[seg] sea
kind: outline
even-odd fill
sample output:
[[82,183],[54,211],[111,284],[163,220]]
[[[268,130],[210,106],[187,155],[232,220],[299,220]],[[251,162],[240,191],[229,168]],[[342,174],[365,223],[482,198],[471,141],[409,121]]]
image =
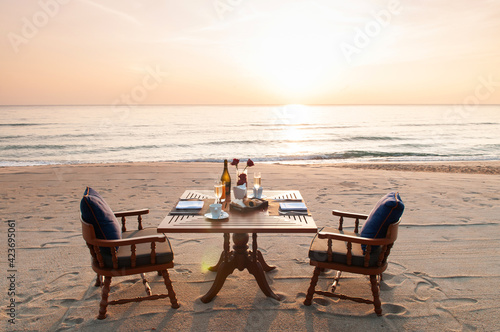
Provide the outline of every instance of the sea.
[[500,160],[500,105],[445,105],[309,106],[305,105],[253,106],[225,105],[165,105],[143,106],[132,105],[82,106],[59,106],[0,106],[0,167],[68,164],[143,162],[219,162],[225,159],[251,159],[255,162],[293,164],[314,164],[356,162],[407,162]]

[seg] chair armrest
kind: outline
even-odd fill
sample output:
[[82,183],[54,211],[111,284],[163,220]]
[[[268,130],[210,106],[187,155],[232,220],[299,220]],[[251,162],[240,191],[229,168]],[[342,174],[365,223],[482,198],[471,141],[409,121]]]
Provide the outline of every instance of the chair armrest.
[[395,242],[391,239],[387,238],[379,238],[379,239],[360,237],[362,236],[356,236],[330,232],[318,231],[318,238],[323,239],[329,239],[347,242],[357,243],[361,244],[370,245],[385,245]]
[[149,209],[141,209],[139,210],[132,210],[126,211],[114,212],[114,213],[117,218],[121,218],[122,226],[122,232],[124,232],[127,230],[126,227],[126,217],[131,216],[137,216],[138,227],[139,231],[143,229],[142,222],[142,215],[147,214],[149,213]]
[[339,219],[339,223],[338,230],[341,231],[343,230],[344,217],[349,218],[355,219],[354,225],[354,232],[357,233],[359,232],[359,222],[360,220],[364,220],[368,218],[368,216],[364,214],[353,213],[349,212],[345,212],[336,210],[332,210],[332,214],[340,217]]
[[96,239],[93,244],[97,246],[104,247],[113,247],[124,246],[128,245],[144,243],[159,242],[165,242],[166,238],[164,234],[160,234],[156,235],[141,236],[127,239],[113,240],[106,240]]
[[336,210],[332,210],[332,215],[343,217],[362,219],[367,219],[368,215],[364,214],[353,213],[349,212],[345,212]]
[[122,217],[132,216],[148,214],[149,213],[149,209],[140,209],[138,210],[134,210],[124,211],[114,212],[114,213],[117,218]]

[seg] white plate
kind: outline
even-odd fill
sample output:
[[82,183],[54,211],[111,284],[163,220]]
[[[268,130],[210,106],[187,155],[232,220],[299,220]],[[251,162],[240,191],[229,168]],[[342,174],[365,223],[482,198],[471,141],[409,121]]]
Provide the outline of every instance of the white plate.
[[230,216],[229,215],[227,212],[223,211],[221,211],[221,216],[220,214],[219,218],[213,218],[211,213],[210,212],[205,214],[204,217],[211,220],[219,220],[226,219]]

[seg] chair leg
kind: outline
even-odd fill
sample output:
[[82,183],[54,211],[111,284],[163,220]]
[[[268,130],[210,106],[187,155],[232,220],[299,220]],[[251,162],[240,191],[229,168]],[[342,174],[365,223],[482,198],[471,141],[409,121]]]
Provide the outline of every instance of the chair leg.
[[97,318],[102,320],[106,318],[106,314],[108,302],[108,297],[110,289],[111,280],[111,276],[106,276],[104,279],[104,284],[102,288],[102,293],[101,297],[99,314]]
[[176,298],[176,295],[172,286],[168,271],[166,269],[161,271],[162,275],[164,279],[164,282],[166,286],[170,300],[171,304],[171,307],[175,309],[179,308],[179,305]]
[[150,296],[152,295],[152,292],[147,279],[146,278],[145,274],[143,273],[140,274],[146,291],[147,295]]
[[336,288],[338,285],[340,277],[341,277],[342,271],[337,271],[335,276],[334,279],[334,280],[331,287],[331,292],[334,293],[336,289]]
[[311,305],[313,296],[315,292],[315,288],[318,281],[319,275],[321,272],[321,268],[317,267],[315,267],[312,278],[311,279],[310,285],[307,292],[306,298],[303,303],[307,306]]
[[378,316],[382,315],[381,303],[379,295],[379,283],[377,279],[378,275],[370,275],[371,288],[372,290],[374,302],[375,311]]
[[96,274],[96,280],[94,285],[95,287],[99,287],[102,286],[103,280],[102,281],[102,276],[98,274]]

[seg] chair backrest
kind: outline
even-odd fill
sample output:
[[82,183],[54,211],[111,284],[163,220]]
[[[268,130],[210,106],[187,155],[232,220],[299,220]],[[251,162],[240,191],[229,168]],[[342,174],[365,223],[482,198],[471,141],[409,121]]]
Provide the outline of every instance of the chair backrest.
[[95,233],[94,228],[91,224],[85,222],[81,216],[80,215],[80,219],[82,226],[82,235],[84,239],[88,244],[92,244],[93,245],[95,243],[96,237]]
[[[90,224],[84,221],[80,215],[80,219],[82,227],[82,235],[86,243],[90,253],[92,257],[92,264],[101,267],[99,268],[104,268],[105,264],[104,265],[104,260],[99,246],[95,245],[96,240],[98,240],[95,234],[94,227]],[[113,250],[112,254],[116,259],[116,254]]]
[[389,256],[394,243],[396,241],[398,233],[398,228],[401,221],[401,219],[399,219],[396,223],[389,225],[386,235],[386,238],[391,240],[391,243],[383,247],[385,247],[386,248],[383,254],[383,258],[380,262],[380,259],[378,265],[380,266],[387,263],[388,256]]
[[401,224],[401,218],[399,221],[393,224],[389,225],[386,236],[386,238],[388,238],[392,240],[392,242],[395,242],[397,238],[398,234],[398,229],[400,222]]

